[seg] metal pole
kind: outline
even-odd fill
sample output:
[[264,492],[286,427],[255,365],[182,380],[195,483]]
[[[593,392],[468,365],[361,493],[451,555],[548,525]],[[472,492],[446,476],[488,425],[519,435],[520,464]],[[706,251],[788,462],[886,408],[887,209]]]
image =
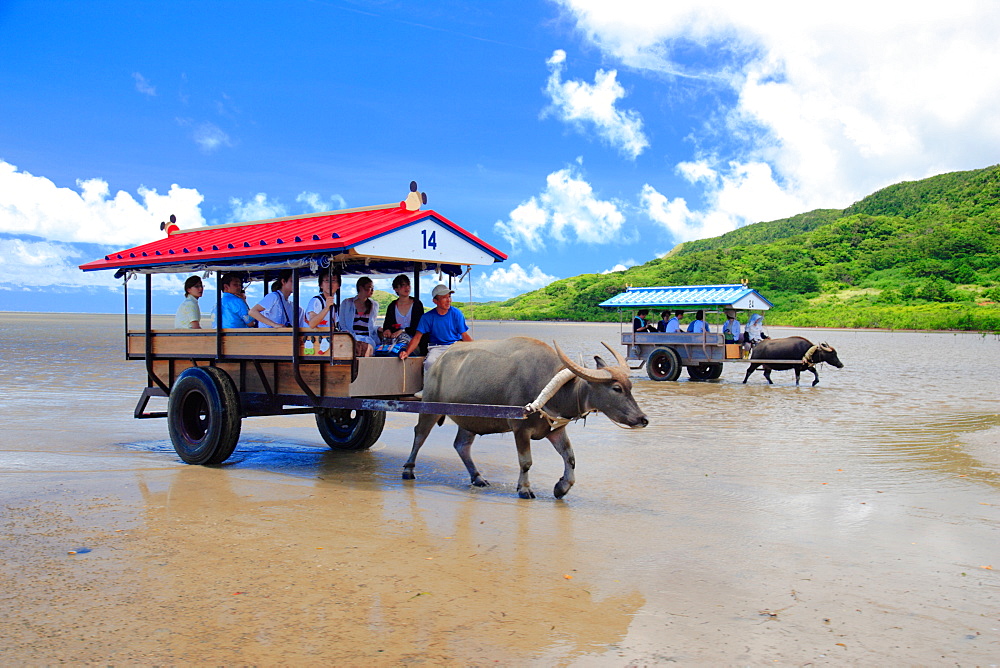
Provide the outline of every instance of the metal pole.
[[420,292],[420,274],[423,264],[420,262],[415,262],[414,264],[413,297],[419,300]]
[[126,273],[123,284],[124,294],[124,324],[125,346],[126,359],[128,359],[128,291],[127,286],[128,278],[128,274]]
[[169,393],[170,388],[157,377],[153,369],[151,313],[152,306],[151,287],[151,274],[147,273],[146,278],[145,317],[145,362],[148,379],[151,387],[153,382],[166,393]]
[[[294,378],[299,386],[304,392],[313,402],[313,406],[318,404],[316,395],[304,380],[301,375],[299,347],[299,338],[300,334],[299,319],[299,268],[292,268],[293,290],[293,312],[291,317],[292,337],[291,336],[292,346],[291,355]],[[280,295],[279,298],[284,299],[284,295]],[[320,389],[322,393],[322,386]]]
[[222,287],[221,280],[222,274],[216,271],[216,307],[215,311],[216,315],[216,355],[217,359],[222,359],[223,355],[222,322]]

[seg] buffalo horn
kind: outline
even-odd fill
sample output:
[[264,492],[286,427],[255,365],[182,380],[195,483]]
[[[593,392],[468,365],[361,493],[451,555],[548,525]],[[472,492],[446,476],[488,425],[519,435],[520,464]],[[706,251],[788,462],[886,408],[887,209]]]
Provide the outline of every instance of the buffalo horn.
[[602,345],[604,345],[612,354],[616,359],[619,367],[627,367],[627,362],[625,358],[616,350],[609,346],[606,342],[602,341]]
[[552,341],[559,357],[563,364],[577,376],[589,382],[604,383],[609,382],[612,378],[612,374],[606,369],[592,370],[584,367],[574,362],[567,357],[556,342]]

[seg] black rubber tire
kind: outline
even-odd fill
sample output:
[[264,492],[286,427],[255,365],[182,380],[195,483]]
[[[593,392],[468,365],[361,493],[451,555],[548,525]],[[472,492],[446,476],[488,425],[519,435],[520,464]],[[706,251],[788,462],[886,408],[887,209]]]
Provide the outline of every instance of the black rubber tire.
[[656,381],[675,381],[679,377],[681,369],[681,364],[679,355],[671,348],[664,347],[662,348],[657,348],[650,353],[647,359],[646,366],[647,374],[650,379]]
[[365,410],[333,409],[322,409],[316,413],[316,423],[321,436],[331,449],[343,451],[357,451],[366,450],[376,443],[384,428],[386,412]]
[[704,365],[687,367],[689,377],[693,380],[700,381],[713,380],[717,379],[721,376],[723,369],[723,364],[706,364]]
[[167,414],[168,430],[175,450],[182,460],[189,464],[206,465],[220,464],[231,456],[239,439],[241,428],[241,415],[239,395],[231,378],[223,370],[213,367],[192,367],[182,372],[172,387],[168,400]]

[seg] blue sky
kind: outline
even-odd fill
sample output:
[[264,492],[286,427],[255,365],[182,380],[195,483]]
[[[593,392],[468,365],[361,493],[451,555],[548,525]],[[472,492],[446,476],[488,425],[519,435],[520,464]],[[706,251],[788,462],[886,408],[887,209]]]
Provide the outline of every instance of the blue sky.
[[[783,3],[589,1],[433,2],[287,0],[283,2],[61,2],[6,0],[0,3],[0,310],[117,311],[121,289],[108,272],[81,273],[75,265],[161,235],[157,224],[173,212],[184,227],[399,201],[415,178],[434,209],[511,255],[506,263],[476,270],[475,298],[502,299],[580,273],[613,271],[663,255],[679,242],[821,207],[841,208],[892,182],[1000,163],[1000,7],[991,1],[896,9],[876,3],[846,2],[825,8]],[[160,283],[156,310],[171,311],[180,279]]]

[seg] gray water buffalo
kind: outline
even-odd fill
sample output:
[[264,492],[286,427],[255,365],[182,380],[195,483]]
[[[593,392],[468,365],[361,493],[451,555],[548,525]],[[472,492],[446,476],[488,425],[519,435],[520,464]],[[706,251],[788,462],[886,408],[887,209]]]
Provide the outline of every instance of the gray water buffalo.
[[[605,344],[617,360],[618,366],[609,366],[595,355],[597,369],[588,369],[568,359],[556,344],[555,350],[537,339],[517,337],[505,340],[455,343],[437,360],[425,377],[423,400],[429,402],[464,403],[525,406],[537,399],[544,388],[562,371],[566,369],[550,387],[565,381],[544,404],[544,414],[536,413],[525,419],[500,419],[476,417],[449,416],[459,426],[454,447],[468,470],[473,486],[488,486],[471,458],[471,447],[476,435],[513,432],[520,466],[518,493],[521,498],[535,498],[529,482],[528,472],[532,464],[530,441],[547,437],[564,461],[564,473],[553,489],[556,499],[565,496],[575,482],[575,457],[565,428],[566,422],[594,411],[602,412],[615,423],[631,428],[642,428],[649,421],[632,396],[627,364],[621,355]],[[444,415],[421,414],[416,425],[412,451],[403,468],[403,479],[413,480],[417,454],[435,424],[444,424]]]
[[[837,368],[844,367],[834,349],[826,343],[815,345],[805,338],[796,336],[786,338],[766,339],[757,344],[752,350],[751,362],[743,381],[744,385],[750,376],[758,367],[763,366],[765,379],[773,385],[770,375],[772,370],[783,370],[794,369],[795,373],[796,385],[799,385],[801,371],[809,370],[814,374],[813,387],[819,382],[816,365],[824,361]],[[801,360],[801,362],[780,364],[770,363],[766,360]]]

